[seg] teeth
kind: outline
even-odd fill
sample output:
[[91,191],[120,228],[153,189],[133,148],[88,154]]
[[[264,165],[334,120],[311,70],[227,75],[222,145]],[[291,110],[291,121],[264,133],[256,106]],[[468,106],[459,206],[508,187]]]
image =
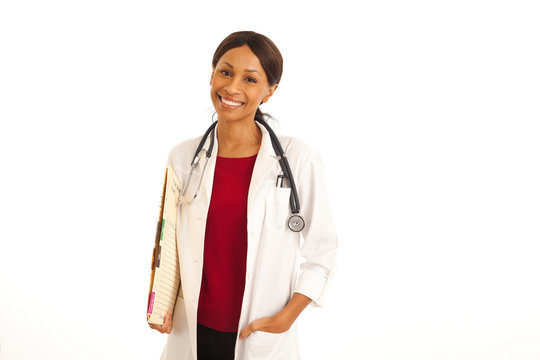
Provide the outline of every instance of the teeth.
[[226,100],[222,98],[221,97],[221,101],[226,104],[232,106],[238,106],[242,104],[241,102],[234,102]]

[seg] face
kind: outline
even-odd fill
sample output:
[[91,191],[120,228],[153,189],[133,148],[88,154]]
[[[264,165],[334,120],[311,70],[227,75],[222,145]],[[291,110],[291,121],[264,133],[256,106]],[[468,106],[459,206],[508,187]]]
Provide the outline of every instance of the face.
[[212,72],[210,83],[211,87],[211,98],[215,109],[218,115],[219,120],[230,121],[243,121],[250,122],[254,120],[256,111],[261,102],[267,102],[277,87],[277,84],[270,86],[265,73],[258,58],[247,45],[229,50],[221,57]]

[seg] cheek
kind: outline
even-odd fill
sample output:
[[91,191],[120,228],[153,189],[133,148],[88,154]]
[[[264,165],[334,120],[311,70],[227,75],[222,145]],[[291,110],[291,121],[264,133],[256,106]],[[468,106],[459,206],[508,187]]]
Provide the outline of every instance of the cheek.
[[211,87],[214,91],[224,86],[225,84],[223,77],[216,75],[211,79],[210,84]]
[[215,91],[217,87],[217,83],[216,79],[214,79],[210,81],[211,91]]
[[264,92],[259,89],[253,89],[250,94],[250,99],[258,106],[264,97],[265,96],[265,92]]
[[217,91],[219,88],[219,83],[215,80],[211,82],[210,93],[211,97],[213,100],[217,100]]

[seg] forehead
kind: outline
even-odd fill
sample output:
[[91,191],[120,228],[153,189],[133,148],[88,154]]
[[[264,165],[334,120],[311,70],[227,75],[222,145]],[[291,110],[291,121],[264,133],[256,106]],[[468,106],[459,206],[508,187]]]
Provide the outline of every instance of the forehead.
[[257,70],[259,73],[264,74],[262,66],[258,58],[251,50],[248,45],[243,45],[243,46],[231,49],[224,53],[221,57],[218,62],[218,66],[224,64],[225,62],[233,66],[234,70]]

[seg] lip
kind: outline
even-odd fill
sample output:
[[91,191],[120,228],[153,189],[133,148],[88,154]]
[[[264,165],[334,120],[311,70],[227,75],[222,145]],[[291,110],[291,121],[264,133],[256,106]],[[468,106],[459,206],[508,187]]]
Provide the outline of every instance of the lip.
[[[224,107],[230,109],[236,109],[245,104],[244,103],[235,99],[227,97],[223,97],[219,94],[217,95],[220,101],[220,104]],[[221,100],[224,99],[227,101],[241,103],[240,105],[234,106],[226,104]]]

